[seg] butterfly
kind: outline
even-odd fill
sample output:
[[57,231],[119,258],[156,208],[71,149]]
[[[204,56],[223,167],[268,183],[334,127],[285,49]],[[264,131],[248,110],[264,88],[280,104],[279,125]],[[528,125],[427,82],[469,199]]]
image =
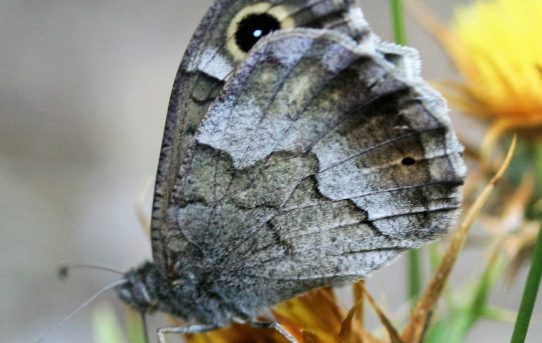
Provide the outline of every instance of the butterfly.
[[153,260],[126,273],[122,284],[115,287],[121,299],[141,312],[162,311],[191,323],[184,327],[166,327],[158,330],[158,342],[165,343],[166,334],[199,333],[239,323],[275,328],[293,343],[295,339],[277,323],[258,321],[259,310],[317,287],[344,285],[368,276],[371,272],[391,262],[406,250],[419,247],[449,231],[458,215],[465,170],[461,147],[450,125],[445,101],[420,78],[417,51],[380,40],[370,29],[359,7],[349,0],[216,0],[203,18],[188,47],[175,80],[168,111],[155,186],[151,233]]

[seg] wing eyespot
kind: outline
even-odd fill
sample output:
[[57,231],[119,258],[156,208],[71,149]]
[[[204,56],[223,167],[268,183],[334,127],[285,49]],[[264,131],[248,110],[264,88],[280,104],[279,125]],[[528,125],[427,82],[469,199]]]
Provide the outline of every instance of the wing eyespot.
[[251,14],[244,18],[239,22],[235,36],[235,41],[239,49],[244,52],[247,53],[260,39],[274,31],[281,29],[281,24],[277,18],[267,13],[262,13],[260,14]]
[[232,20],[226,33],[226,41],[227,50],[236,61],[243,60],[252,47],[262,38],[274,31],[296,27],[295,22],[291,16],[294,10],[291,5],[277,5],[267,2],[261,2],[244,7],[238,12]]

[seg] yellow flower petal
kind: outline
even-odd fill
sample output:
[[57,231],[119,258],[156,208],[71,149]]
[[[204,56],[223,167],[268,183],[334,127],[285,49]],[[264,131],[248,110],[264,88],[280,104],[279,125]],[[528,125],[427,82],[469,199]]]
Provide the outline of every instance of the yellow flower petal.
[[297,337],[302,338],[302,330],[308,330],[322,342],[334,342],[341,328],[342,322],[345,316],[336,301],[333,291],[328,288],[323,288],[312,291],[294,299],[276,306],[273,312],[280,323],[286,327],[298,331],[291,331]]
[[509,126],[527,127],[542,124],[542,44],[539,43],[542,36],[542,0],[486,0],[475,2],[460,8],[457,12],[451,33],[453,37],[445,43],[466,82],[470,95],[483,105],[488,115],[500,120],[505,120]]

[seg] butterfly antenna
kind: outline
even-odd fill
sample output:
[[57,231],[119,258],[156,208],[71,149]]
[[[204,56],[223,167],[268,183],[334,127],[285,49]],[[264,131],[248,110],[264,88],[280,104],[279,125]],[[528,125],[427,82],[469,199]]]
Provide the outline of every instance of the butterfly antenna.
[[105,271],[120,275],[124,275],[124,273],[120,271],[110,268],[101,266],[82,264],[74,264],[70,265],[65,265],[61,266],[58,270],[58,274],[59,278],[63,280],[67,278],[69,276],[69,272],[73,269],[89,269]]
[[124,279],[120,279],[104,287],[89,298],[84,302],[77,308],[65,317],[59,322],[47,330],[35,343],[40,343],[48,336],[55,331],[72,318],[90,304],[100,296],[106,292],[114,288],[127,282],[128,281]]

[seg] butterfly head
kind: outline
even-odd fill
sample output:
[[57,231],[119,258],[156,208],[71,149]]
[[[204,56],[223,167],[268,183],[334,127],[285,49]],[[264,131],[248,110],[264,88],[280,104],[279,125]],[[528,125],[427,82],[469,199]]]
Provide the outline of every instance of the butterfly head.
[[148,262],[138,268],[131,270],[125,274],[125,282],[115,288],[116,291],[121,299],[130,306],[141,312],[152,312],[158,308],[158,290],[164,279],[162,274],[155,264]]

